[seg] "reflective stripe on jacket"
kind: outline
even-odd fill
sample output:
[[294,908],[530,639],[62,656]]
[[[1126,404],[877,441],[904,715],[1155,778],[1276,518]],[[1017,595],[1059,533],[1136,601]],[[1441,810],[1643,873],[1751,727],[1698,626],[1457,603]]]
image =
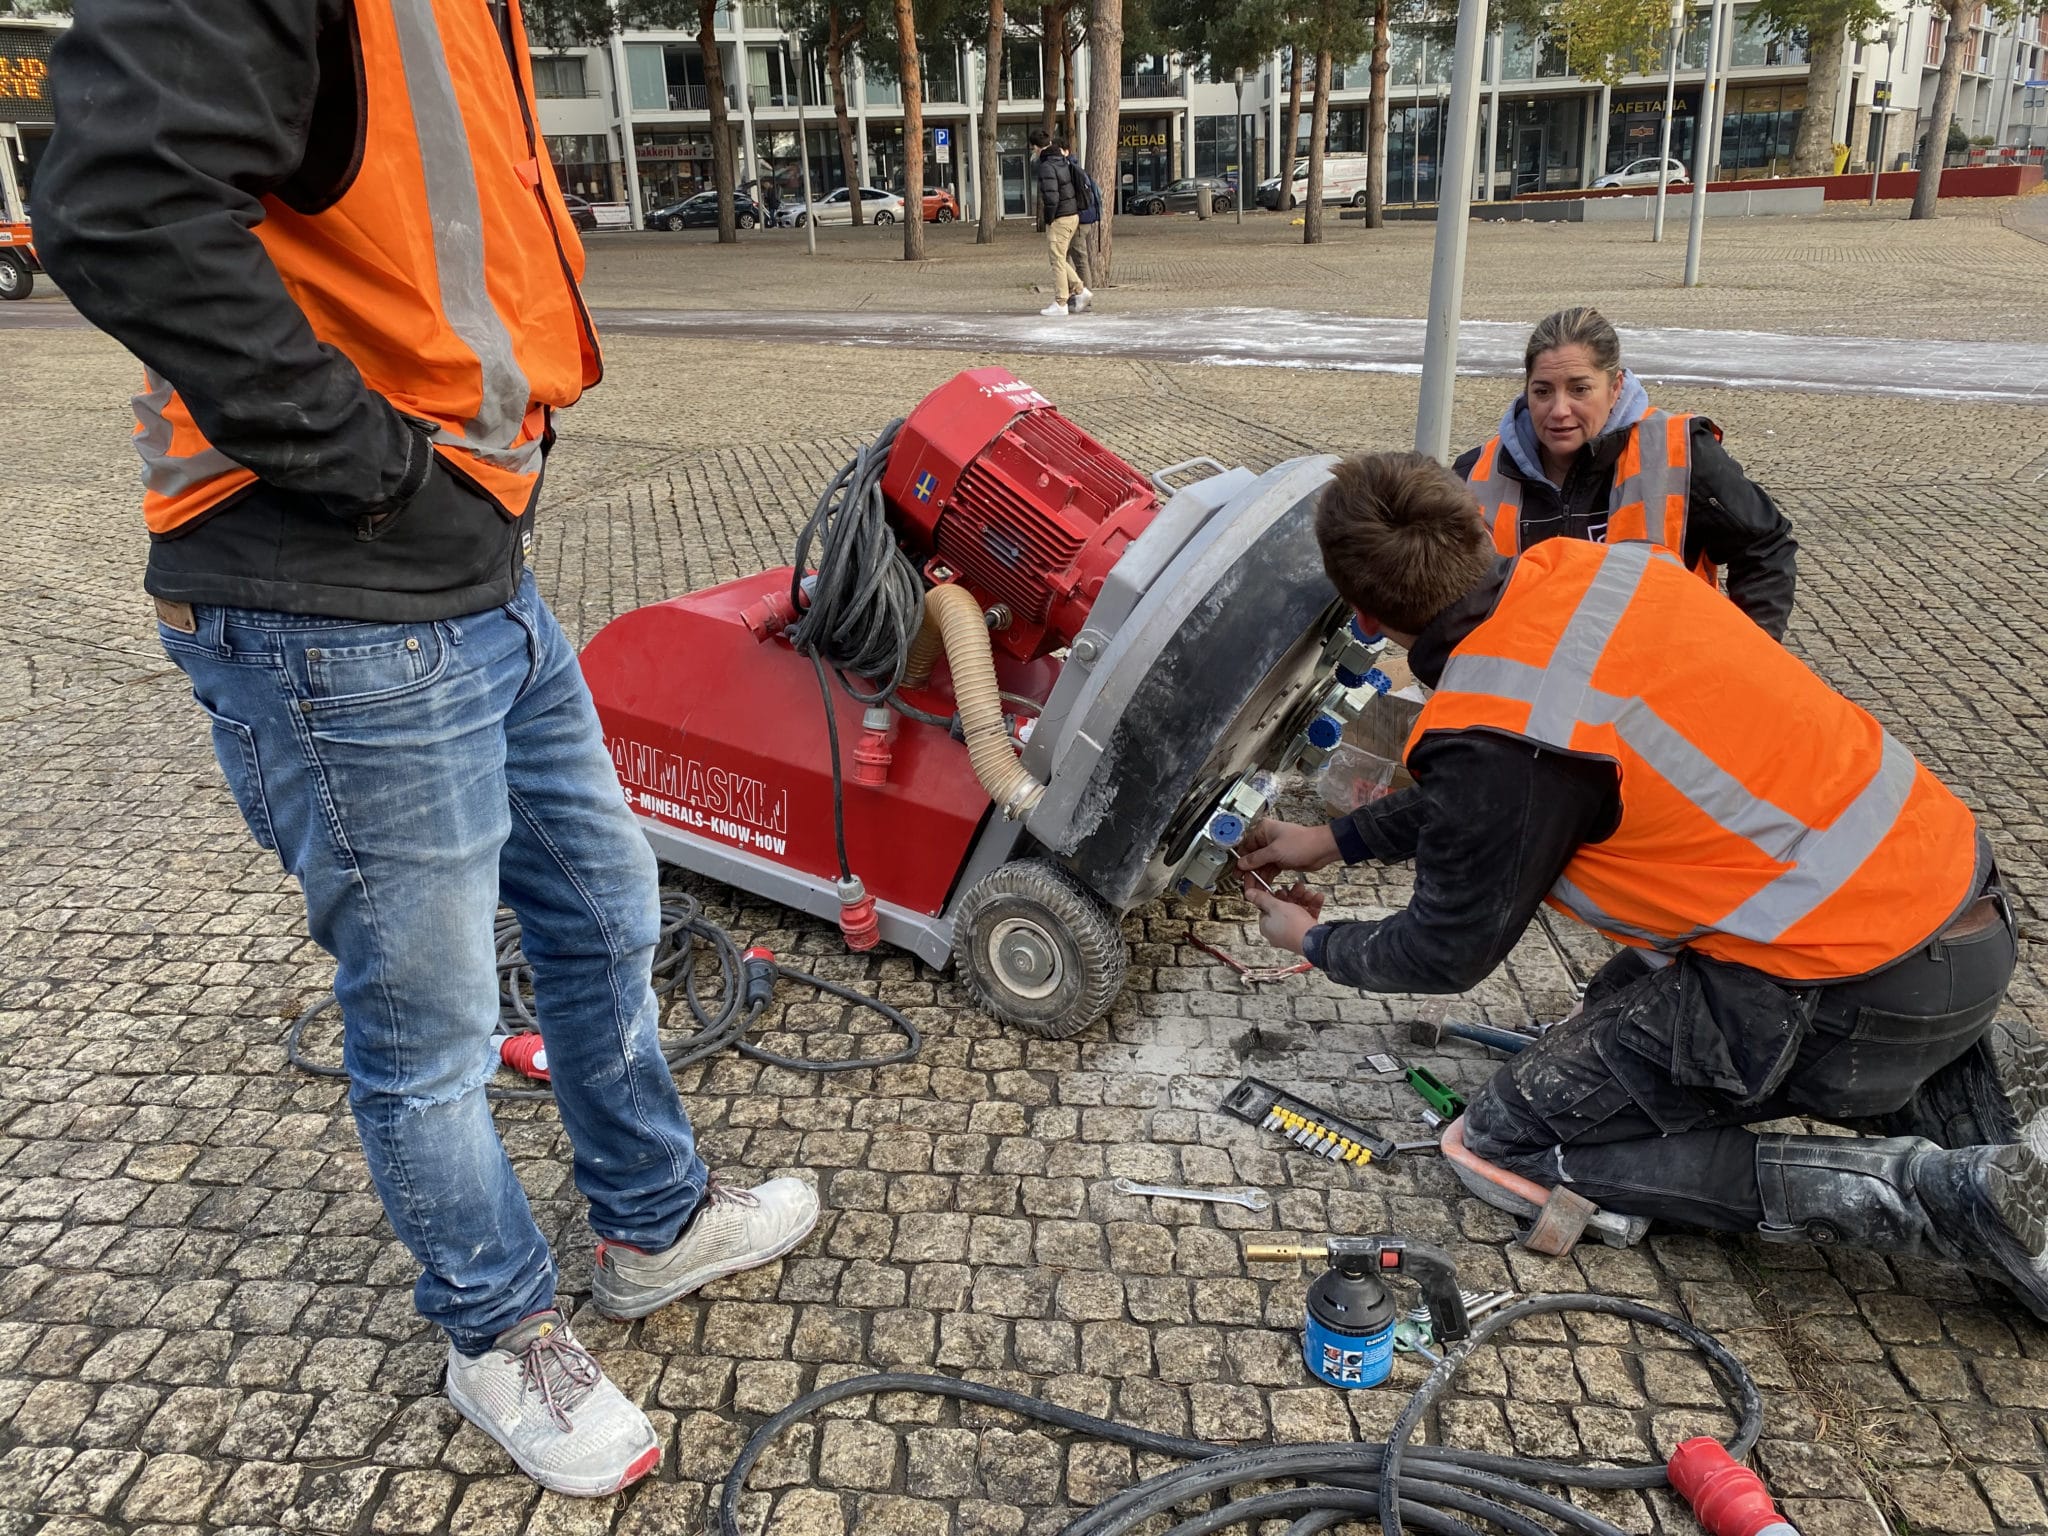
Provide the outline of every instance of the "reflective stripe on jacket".
[[[470,0],[355,0],[351,6],[362,132],[356,163],[337,197],[307,212],[268,194],[256,234],[317,338],[352,361],[367,387],[408,415],[431,424],[437,449],[514,518],[526,511],[536,488],[551,410],[572,404],[601,374],[597,344],[577,289],[584,258],[532,114],[533,93],[523,23],[512,5],[501,32],[491,6]],[[134,402],[148,526],[159,535],[178,529],[252,482],[255,474],[212,447],[169,382],[151,373]]]
[[1619,775],[1621,818],[1609,838],[1579,847],[1552,888],[1549,903],[1622,943],[1667,952],[1686,947],[1787,980],[1810,983],[1860,976],[1887,966],[1939,932],[1979,888],[1978,842],[1972,813],[1868,713],[1834,691],[1729,604],[1709,598],[1670,552],[1642,541],[1598,545],[1556,538],[1519,557],[1494,612],[1456,647],[1409,740],[1409,755],[1430,732],[1485,730],[1613,763]]
[[[1691,481],[1691,430],[1695,415],[1651,410],[1632,426],[1616,465],[1609,498],[1606,543],[1646,540],[1683,556]],[[1467,480],[1499,552],[1512,557],[1521,552],[1519,526],[1523,483],[1501,467],[1502,443],[1497,434],[1483,446]],[[1702,556],[1693,569],[1710,583],[1718,582],[1715,567]]]

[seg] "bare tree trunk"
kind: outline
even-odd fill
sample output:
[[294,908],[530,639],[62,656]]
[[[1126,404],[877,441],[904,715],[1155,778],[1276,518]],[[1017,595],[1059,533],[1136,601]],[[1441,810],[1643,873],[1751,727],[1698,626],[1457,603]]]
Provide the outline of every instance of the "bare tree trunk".
[[1940,181],[1947,148],[1947,141],[1958,92],[1963,52],[1967,41],[1972,8],[1970,0],[1947,0],[1948,5],[1944,52],[1939,71],[1930,122],[1920,164],[1920,172],[1909,217],[1916,220],[1936,217]]
[[1809,77],[1805,108],[1792,154],[1791,173],[1796,176],[1823,175],[1833,173],[1833,104],[1837,97],[1845,50],[1846,30],[1840,26],[1809,37]]
[[1077,143],[1077,71],[1075,65],[1079,41],[1071,35],[1070,13],[1072,7],[1063,7],[1061,13],[1060,29],[1063,54],[1064,140],[1071,154]]
[[864,21],[842,34],[839,6],[835,4],[830,7],[828,18],[827,72],[833,91],[836,123],[843,170],[848,189],[852,225],[859,226],[864,222],[860,194],[860,176],[846,86],[846,54],[864,30]]
[[1330,106],[1329,99],[1333,77],[1333,56],[1328,50],[1320,50],[1315,57],[1314,103],[1311,118],[1311,136],[1309,154],[1308,194],[1304,220],[1304,244],[1315,244],[1323,241],[1324,206],[1323,193],[1325,151]]
[[976,243],[993,244],[1000,215],[1001,191],[998,140],[1000,90],[1003,71],[1006,18],[1004,0],[991,0],[989,29],[987,37],[978,170],[980,189]]
[[1059,7],[1051,5],[1040,5],[1041,56],[1041,117],[1040,126],[1050,139],[1056,132],[1061,87],[1060,74],[1064,64],[1064,50],[1056,46],[1056,23],[1060,18]]
[[1297,45],[1289,44],[1289,90],[1281,121],[1281,139],[1277,149],[1279,185],[1277,207],[1283,212],[1292,206],[1292,175],[1295,156],[1302,91],[1302,65],[1305,57]]
[[904,116],[904,260],[924,259],[923,181],[924,177],[923,114],[921,70],[912,0],[893,0],[899,47]]
[[1391,64],[1391,0],[1376,0],[1374,11],[1374,35],[1370,67],[1370,97],[1368,105],[1368,173],[1366,223],[1368,228],[1383,228],[1386,197],[1387,153],[1390,119],[1389,87]]
[[699,40],[708,101],[713,152],[713,166],[718,212],[718,242],[737,243],[735,208],[736,177],[723,71],[715,31],[716,0],[698,0]]
[[1095,0],[1086,32],[1091,64],[1091,79],[1088,108],[1087,169],[1104,194],[1091,261],[1091,287],[1107,288],[1113,285],[1112,250],[1113,221],[1117,205],[1121,68],[1123,45],[1123,0]]

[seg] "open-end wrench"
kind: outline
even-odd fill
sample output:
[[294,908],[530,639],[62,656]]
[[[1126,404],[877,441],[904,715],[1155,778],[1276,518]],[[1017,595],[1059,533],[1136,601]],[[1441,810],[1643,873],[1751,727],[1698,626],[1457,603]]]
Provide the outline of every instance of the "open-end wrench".
[[1113,1186],[1119,1193],[1133,1196],[1160,1197],[1192,1201],[1236,1204],[1252,1211],[1264,1211],[1270,1207],[1271,1199],[1265,1192],[1255,1189],[1233,1189],[1199,1188],[1143,1184],[1125,1177],[1117,1177]]

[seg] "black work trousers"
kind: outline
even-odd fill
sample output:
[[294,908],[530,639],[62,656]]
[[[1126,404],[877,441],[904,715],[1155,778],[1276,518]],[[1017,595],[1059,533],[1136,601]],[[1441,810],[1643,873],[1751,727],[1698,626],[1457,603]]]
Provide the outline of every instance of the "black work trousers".
[[1619,954],[1589,985],[1583,1012],[1504,1065],[1467,1110],[1466,1144],[1480,1156],[1546,1185],[1564,1185],[1610,1211],[1724,1230],[1751,1230],[1763,1219],[1751,1124],[1797,1115],[1884,1134],[1929,1079],[1976,1048],[1994,1020],[2015,966],[2017,942],[2001,899],[1995,917],[1972,928],[1967,922],[1874,976],[1816,988],[1792,988],[1745,967],[1726,965],[1686,951],[1662,969],[1649,970],[1635,950]]

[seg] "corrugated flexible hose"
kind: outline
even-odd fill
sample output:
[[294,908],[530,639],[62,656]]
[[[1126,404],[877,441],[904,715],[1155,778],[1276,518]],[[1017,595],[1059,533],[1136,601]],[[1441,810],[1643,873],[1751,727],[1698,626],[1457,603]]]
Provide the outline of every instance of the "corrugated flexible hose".
[[935,629],[949,661],[955,701],[973,769],[995,806],[1006,818],[1015,819],[1029,813],[1046,789],[1022,765],[1009,736],[985,616],[977,599],[963,587],[948,584],[932,588],[924,596],[924,618],[905,669],[906,682],[915,676],[920,659],[928,677],[932,658],[927,636]]

